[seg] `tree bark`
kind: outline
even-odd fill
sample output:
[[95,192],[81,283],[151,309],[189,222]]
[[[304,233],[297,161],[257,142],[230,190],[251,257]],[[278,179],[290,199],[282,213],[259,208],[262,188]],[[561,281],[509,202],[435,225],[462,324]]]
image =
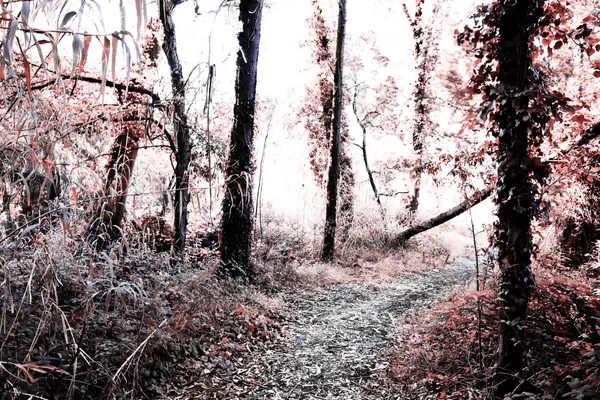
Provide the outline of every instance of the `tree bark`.
[[497,161],[498,165],[496,242],[500,269],[499,297],[501,304],[501,312],[498,366],[496,373],[497,395],[504,395],[515,389],[519,383],[518,376],[523,368],[524,342],[523,332],[533,279],[531,269],[531,254],[533,250],[531,227],[532,207],[536,190],[529,163],[531,153],[529,131],[533,129],[529,108],[530,96],[525,93],[531,84],[531,62],[530,45],[532,29],[544,1],[532,0],[502,1],[498,14],[498,30],[497,57],[499,62],[498,85],[500,110],[493,116],[498,130],[495,135],[498,139]]
[[95,247],[97,251],[103,250],[110,240],[116,240],[122,236],[121,226],[124,216],[128,189],[137,156],[140,140],[145,132],[143,123],[135,122],[122,122],[121,131],[114,142],[111,152],[111,157],[107,165],[107,176],[101,203],[97,209],[93,220],[88,228],[87,233],[91,240],[95,242]]
[[185,95],[185,82],[177,50],[177,45],[175,27],[172,17],[172,12],[176,4],[171,0],[159,0],[160,17],[164,30],[164,37],[163,48],[171,71],[172,101],[174,110],[173,117],[173,123],[177,146],[175,154],[176,163],[175,172],[174,221],[174,229],[173,248],[176,258],[182,259],[185,250],[188,214],[189,192],[189,166],[191,157],[190,134],[186,110]]
[[336,61],[334,76],[334,85],[335,91],[333,121],[332,141],[331,152],[331,163],[329,168],[327,190],[327,200],[323,247],[322,252],[322,260],[326,262],[332,261],[335,256],[335,237],[336,229],[338,184],[340,173],[340,153],[343,98],[343,74],[344,50],[346,19],[346,0],[339,0],[339,8],[337,38]]
[[430,68],[429,67],[432,61],[430,54],[430,44],[426,41],[431,38],[431,34],[425,31],[423,19],[423,10],[424,0],[417,1],[414,19],[410,19],[407,11],[405,11],[413,29],[413,36],[415,40],[415,58],[417,62],[418,74],[414,95],[415,109],[415,119],[412,138],[413,150],[417,158],[416,164],[414,167],[414,177],[413,194],[408,205],[409,212],[414,215],[418,211],[423,169],[423,145],[425,134],[425,130],[430,124],[429,114],[430,110],[427,104]]
[[486,199],[493,193],[493,187],[488,187],[477,193],[470,198],[449,210],[438,215],[426,221],[410,227],[401,233],[394,239],[397,246],[402,246],[409,239],[418,234],[438,226],[454,218],[478,204]]
[[223,276],[252,278],[255,272],[250,260],[251,252],[251,238],[254,221],[253,216],[253,151],[255,104],[258,62],[263,0],[240,0],[240,17],[243,27],[238,37],[240,47],[237,60],[237,73],[235,86],[236,100],[234,111],[234,122],[230,140],[229,155],[226,171],[226,180],[225,195],[223,201],[220,242],[221,266],[219,272]]

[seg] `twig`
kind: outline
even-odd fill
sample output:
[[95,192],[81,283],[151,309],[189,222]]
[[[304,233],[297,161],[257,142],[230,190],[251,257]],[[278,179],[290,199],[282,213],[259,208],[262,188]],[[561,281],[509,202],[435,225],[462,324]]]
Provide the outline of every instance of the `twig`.
[[[478,252],[476,236],[472,212],[471,208],[468,209],[470,220],[470,230],[472,237],[474,249],[476,270],[476,289],[478,293],[480,290],[480,274]],[[478,294],[477,301],[477,310],[478,330],[477,334],[479,353],[479,365],[480,371],[483,371],[483,356],[482,333],[482,328],[481,305],[481,299]],[[468,201],[468,198],[465,191],[465,197]]]
[[152,332],[147,337],[129,356],[116,372],[112,378],[112,381],[115,382],[118,377],[131,361],[136,354],[143,348],[157,331],[165,325],[169,318],[167,318]]

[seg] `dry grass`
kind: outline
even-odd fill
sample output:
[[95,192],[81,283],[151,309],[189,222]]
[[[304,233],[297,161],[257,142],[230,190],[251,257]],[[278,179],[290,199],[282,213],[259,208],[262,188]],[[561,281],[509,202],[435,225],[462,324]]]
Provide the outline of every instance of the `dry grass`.
[[[475,292],[473,287],[459,291],[445,301],[437,304],[434,313],[425,316],[417,315],[408,320],[400,332],[397,344],[392,351],[392,362],[389,375],[398,383],[400,397],[408,399],[430,399],[443,397],[477,399],[492,398],[498,338],[496,329],[499,318],[499,309],[495,300],[497,287],[491,286],[480,292]],[[532,296],[525,335],[526,341],[525,367],[523,373],[528,393],[514,394],[512,398],[542,399],[565,398],[591,399],[598,398],[599,388],[597,350],[599,345],[596,321],[600,300],[594,285],[581,279],[558,277],[552,272],[539,267],[536,275],[537,290]],[[481,347],[479,343],[479,328],[481,333]]]
[[[184,386],[191,381],[204,382],[205,386],[216,387],[222,374],[227,375],[232,368],[241,368],[252,352],[276,342],[283,335],[278,320],[286,310],[276,299],[270,298],[259,286],[241,286],[234,282],[215,281],[211,276],[215,266],[210,260],[205,264],[174,268],[170,266],[168,254],[157,254],[131,238],[95,256],[80,242],[72,239],[57,228],[46,233],[34,235],[33,243],[16,244],[0,249],[0,364],[0,390],[4,399],[32,396],[36,398],[122,398],[129,395],[154,397]],[[200,371],[199,376],[190,376],[191,371]]]
[[195,385],[199,390],[220,391],[229,384],[234,371],[244,371],[245,384],[253,386],[259,378],[250,372],[255,354],[277,346],[283,334],[281,320],[289,311],[279,294],[340,283],[379,286],[391,285],[397,275],[441,268],[459,258],[462,249],[447,250],[444,229],[419,235],[400,251],[389,249],[389,238],[395,233],[379,221],[368,223],[368,218],[357,218],[347,243],[340,243],[338,263],[328,264],[318,263],[321,230],[318,226],[311,236],[280,218],[263,216],[263,232],[256,232],[255,257],[260,278],[254,285],[246,286],[212,279],[219,260],[213,248],[215,235],[191,237],[187,266],[170,266],[168,253],[157,253],[127,224],[124,238],[101,253],[95,253],[83,242],[87,213],[72,212],[67,230],[57,222],[49,222],[43,232],[34,229],[5,242],[0,250],[0,295],[2,311],[0,323],[0,374],[4,398],[17,398],[25,393],[43,398],[64,397],[120,398],[127,394],[174,397]]

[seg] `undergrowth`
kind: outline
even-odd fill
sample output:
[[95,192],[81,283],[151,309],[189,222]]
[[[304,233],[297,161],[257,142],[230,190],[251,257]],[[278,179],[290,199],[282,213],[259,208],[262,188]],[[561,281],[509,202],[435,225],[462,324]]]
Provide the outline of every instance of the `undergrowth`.
[[[456,293],[454,297],[436,307],[438,311],[425,323],[415,319],[410,329],[404,330],[393,353],[390,374],[401,388],[400,398],[413,399],[441,398],[456,399],[481,399],[492,398],[493,388],[492,378],[495,371],[497,356],[499,309],[496,300],[496,287],[488,287],[485,291],[466,293]],[[542,269],[537,275],[536,290],[532,294],[525,335],[526,366],[521,377],[521,384],[509,398],[546,399],[599,399],[600,371],[600,339],[596,325],[600,311],[600,291],[596,283],[588,283],[577,278],[559,277]]]
[[[39,232],[31,242],[0,248],[0,399],[92,399],[176,397],[179,392],[193,386],[209,392],[221,389],[238,369],[247,367],[249,357],[277,344],[285,332],[280,324],[286,310],[264,294],[260,286],[214,280],[212,273],[216,267],[216,258],[203,256],[204,263],[191,262],[184,266],[171,267],[167,253],[156,253],[132,239],[94,256],[85,245],[56,230],[43,234]],[[260,377],[247,373],[239,379],[248,379],[253,385]],[[272,280],[271,287],[278,285],[278,280]]]

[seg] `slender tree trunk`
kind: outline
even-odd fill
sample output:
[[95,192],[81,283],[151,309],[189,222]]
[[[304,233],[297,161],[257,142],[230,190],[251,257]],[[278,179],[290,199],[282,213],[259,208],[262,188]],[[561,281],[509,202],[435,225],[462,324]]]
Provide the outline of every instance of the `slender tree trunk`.
[[220,243],[221,264],[220,273],[227,276],[251,278],[254,273],[250,258],[251,254],[251,238],[253,226],[253,158],[254,122],[257,73],[263,0],[240,0],[240,17],[243,27],[238,36],[240,47],[237,60],[237,72],[235,88],[236,94],[236,103],[234,109],[234,122],[230,142],[229,155],[226,173],[226,184],[223,202]]
[[265,135],[259,167],[259,172],[257,186],[256,205],[255,209],[254,216],[255,221],[258,220],[261,238],[263,233],[262,224],[262,194],[264,186],[263,177],[264,167],[264,163],[266,156],[267,142],[269,135],[271,125],[275,111],[277,105],[274,105],[270,116]]
[[500,278],[499,298],[501,302],[501,313],[498,367],[497,372],[498,394],[503,395],[515,389],[519,382],[518,376],[523,368],[524,343],[523,332],[533,279],[531,271],[531,254],[533,250],[531,229],[532,205],[534,201],[535,187],[531,174],[529,131],[533,129],[529,108],[530,97],[525,92],[530,88],[531,66],[530,44],[532,27],[540,13],[543,1],[535,0],[505,0],[499,13],[497,54],[499,63],[498,83],[501,87],[498,102],[501,107],[494,117],[498,130],[496,134],[499,140],[497,155],[498,168],[496,241],[498,249],[498,259],[501,273]]
[[164,38],[163,47],[170,69],[174,112],[173,117],[173,123],[177,144],[176,153],[174,211],[174,230],[173,247],[176,257],[182,259],[185,247],[186,239],[189,196],[189,186],[188,173],[191,155],[190,138],[190,130],[188,124],[185,101],[185,83],[178,55],[175,29],[172,14],[175,4],[172,0],[159,0],[160,17],[164,30]]
[[309,155],[310,164],[316,180],[320,187],[324,186],[326,181],[325,177],[330,160],[333,111],[335,91],[330,73],[335,71],[335,64],[334,55],[331,51],[331,38],[320,5],[320,0],[312,0],[313,13],[311,24],[314,31],[313,44],[313,52],[314,61],[319,67],[317,86],[308,90],[309,96],[299,114],[304,121],[304,125],[308,133]]
[[322,261],[332,261],[335,256],[335,243],[338,185],[340,174],[340,156],[343,98],[343,61],[346,23],[346,0],[339,0],[339,9],[337,39],[336,62],[334,77],[334,86],[335,90],[333,124],[331,154],[331,162],[328,175],[327,194],[327,200],[322,257]]
[[385,210],[384,210],[374,177],[369,165],[367,149],[366,145],[367,131],[366,118],[360,118],[358,112],[357,106],[357,102],[358,90],[356,89],[353,97],[352,106],[353,112],[355,116],[356,120],[360,127],[362,132],[362,146],[358,146],[361,150],[365,167],[368,177],[370,185],[374,194],[375,201],[377,202],[384,225],[385,225]]
[[373,173],[370,168],[368,160],[368,155],[366,145],[366,129],[363,128],[363,137],[361,149],[363,157],[363,160],[365,167],[374,196],[380,210],[383,219],[385,216],[385,212],[382,205],[380,195],[378,191],[376,183],[374,179]]

